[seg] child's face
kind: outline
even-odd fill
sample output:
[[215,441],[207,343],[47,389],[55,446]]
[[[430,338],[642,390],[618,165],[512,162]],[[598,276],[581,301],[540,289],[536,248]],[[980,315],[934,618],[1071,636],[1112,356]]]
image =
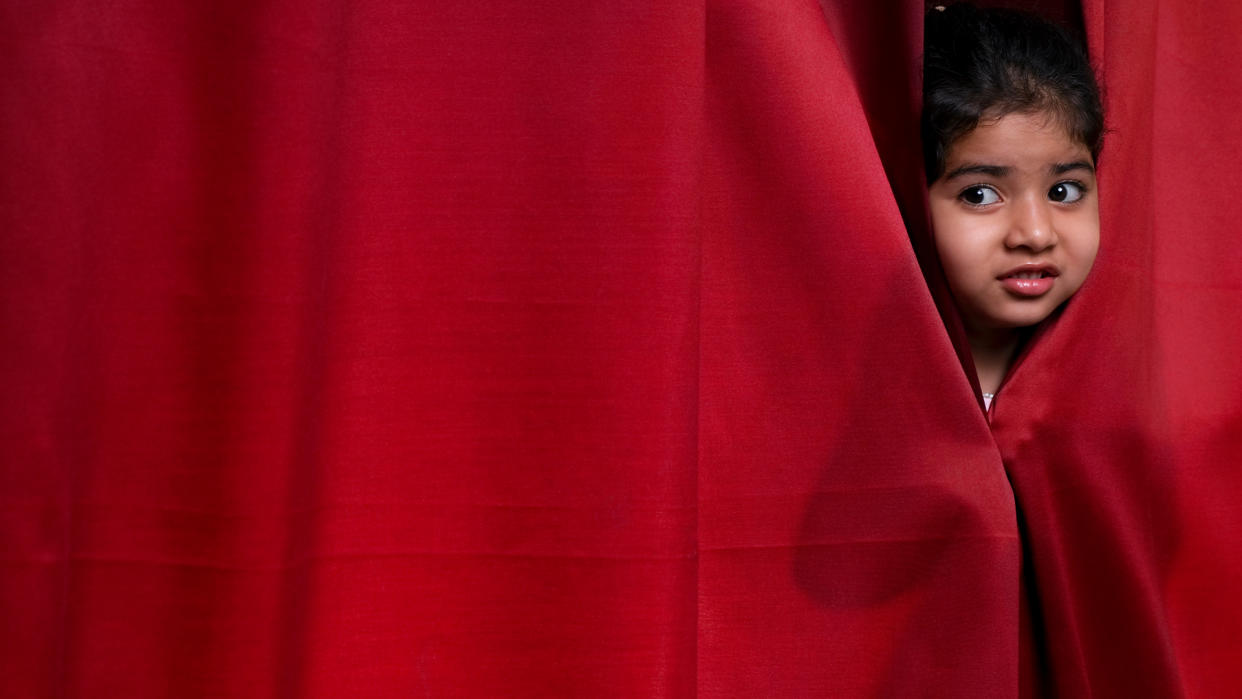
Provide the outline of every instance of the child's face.
[[1086,146],[1071,139],[1064,128],[1042,114],[1012,114],[983,123],[950,146],[943,176],[929,186],[929,200],[935,241],[953,296],[969,332],[1029,326],[1040,322],[1080,288],[1092,266],[1099,246],[1098,196],[1091,154]]

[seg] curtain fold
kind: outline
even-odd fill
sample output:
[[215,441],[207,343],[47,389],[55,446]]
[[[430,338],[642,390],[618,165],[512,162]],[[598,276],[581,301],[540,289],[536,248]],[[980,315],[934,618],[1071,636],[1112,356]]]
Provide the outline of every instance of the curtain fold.
[[[1019,546],[1012,498],[998,454],[919,271],[853,75],[818,3],[727,2],[709,5],[707,29],[707,163],[703,243],[702,368],[699,479],[699,689],[702,696],[910,696],[938,687],[971,687],[980,696],[1004,696],[1017,686]],[[901,104],[899,114],[872,113],[917,134],[917,118],[907,86],[919,47],[898,45],[901,57],[889,61],[907,72],[883,76],[900,96],[878,104]],[[887,30],[902,38],[921,24],[922,6],[906,2],[887,9]]]
[[1242,571],[1237,455],[1242,448],[1242,374],[1237,211],[1242,12],[1222,0],[1205,4],[1084,2],[1085,27],[1105,84],[1110,128],[1100,169],[1102,249],[1093,277],[1008,379],[988,426],[941,313],[945,294],[928,246],[916,129],[923,2],[491,3],[0,2],[0,620],[0,682],[12,696],[1162,696],[1227,697],[1237,693]]

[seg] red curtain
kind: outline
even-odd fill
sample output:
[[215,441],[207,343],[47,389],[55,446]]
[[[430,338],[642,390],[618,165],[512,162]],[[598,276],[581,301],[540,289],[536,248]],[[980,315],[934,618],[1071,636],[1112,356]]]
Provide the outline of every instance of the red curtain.
[[922,2],[717,1],[704,3],[1,2],[0,10],[0,548],[0,682],[12,696],[1223,696],[1238,694],[1242,653],[1242,343],[1237,154],[1242,153],[1242,11],[1229,2],[1086,0],[1082,17],[1106,86],[1110,128],[1100,169],[1104,245],[1091,280],[1015,369],[986,422],[955,347],[916,258],[926,250],[916,123]]

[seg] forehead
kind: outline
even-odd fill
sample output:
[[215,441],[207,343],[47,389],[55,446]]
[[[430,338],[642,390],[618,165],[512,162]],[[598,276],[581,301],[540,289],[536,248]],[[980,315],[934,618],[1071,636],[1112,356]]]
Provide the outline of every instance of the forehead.
[[1091,160],[1089,150],[1085,144],[1072,138],[1068,129],[1058,120],[1045,113],[1012,113],[1003,116],[982,120],[977,127],[954,142],[946,154],[946,170],[967,163],[979,163],[1020,166],[1026,163],[1040,165],[1071,160]]

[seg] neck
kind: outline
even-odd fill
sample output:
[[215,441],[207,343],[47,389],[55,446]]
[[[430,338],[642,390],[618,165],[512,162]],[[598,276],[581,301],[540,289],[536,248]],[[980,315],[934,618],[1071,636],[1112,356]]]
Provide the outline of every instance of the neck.
[[1021,344],[1022,336],[1017,329],[969,328],[967,333],[972,356],[982,392],[992,394],[997,392]]

